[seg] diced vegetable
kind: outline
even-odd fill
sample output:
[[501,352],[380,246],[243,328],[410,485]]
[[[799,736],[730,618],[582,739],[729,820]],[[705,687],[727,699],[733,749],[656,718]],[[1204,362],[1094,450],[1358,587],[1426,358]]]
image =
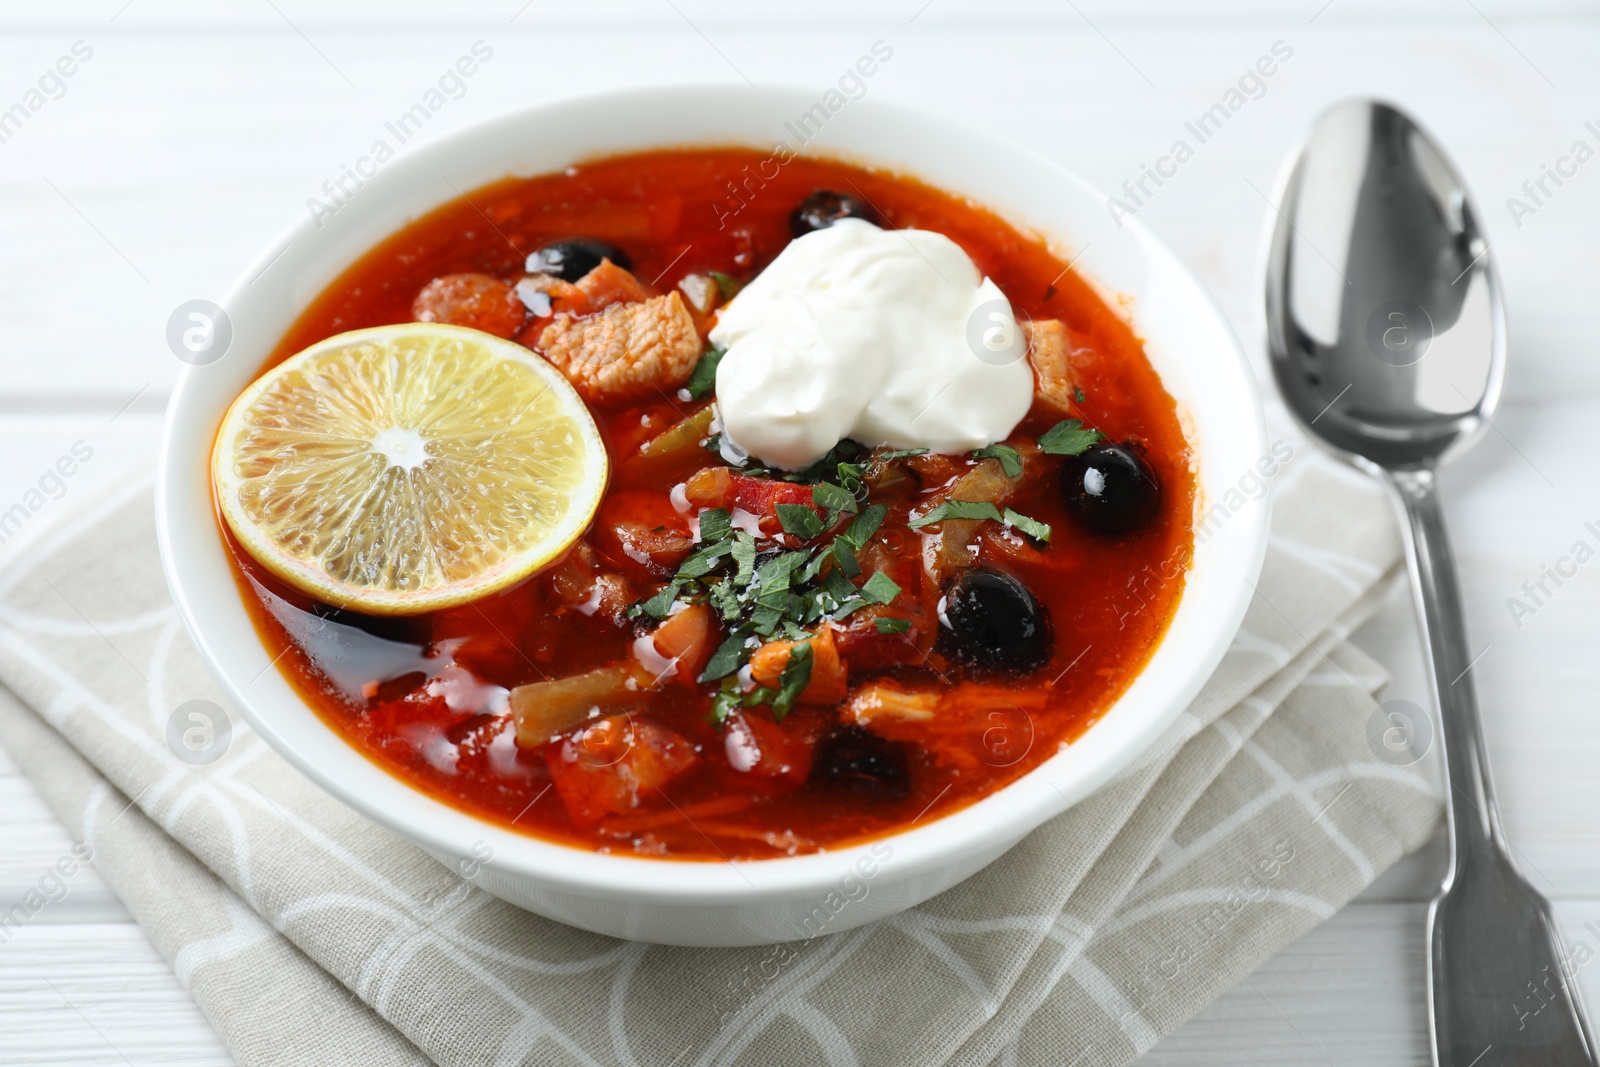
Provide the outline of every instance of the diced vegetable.
[[702,440],[709,435],[711,425],[715,418],[715,407],[708,403],[647,442],[639,451],[639,456],[655,458],[663,457],[689,449],[697,448]]
[[705,666],[717,644],[717,627],[711,608],[701,601],[672,615],[655,630],[652,637],[657,654],[664,659],[675,662],[676,669],[672,676],[691,688],[696,686],[698,677]]
[[722,302],[723,296],[716,278],[708,274],[693,273],[685,276],[679,281],[678,286],[691,308],[701,315],[707,315]]
[[621,663],[566,677],[522,685],[510,690],[510,707],[517,724],[517,743],[525,748],[538,747],[573,729],[595,715],[618,710],[640,703],[650,679],[636,663]]
[[783,673],[789,665],[792,651],[797,644],[804,643],[810,645],[811,667],[810,676],[798,699],[800,703],[835,704],[845,697],[847,689],[847,671],[839,652],[832,625],[823,625],[816,635],[804,642],[779,640],[767,642],[755,651],[750,660],[751,675],[758,685],[775,690],[780,688]]
[[727,508],[732,501],[732,472],[725,466],[705,467],[694,473],[685,484],[685,495],[689,502],[701,508]]
[[664,798],[660,791],[694,766],[698,760],[689,742],[679,734],[648,719],[615,714],[602,719],[545,752],[553,784],[573,821],[586,827],[608,814],[625,813]]

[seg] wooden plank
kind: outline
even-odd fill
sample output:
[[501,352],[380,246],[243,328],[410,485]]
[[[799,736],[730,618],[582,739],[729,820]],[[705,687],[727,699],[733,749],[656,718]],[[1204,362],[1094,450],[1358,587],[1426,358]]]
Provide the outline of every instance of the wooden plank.
[[31,926],[0,947],[0,1063],[12,1064],[128,1067],[131,1062],[224,1067],[233,1063],[196,1006],[135,924],[112,924]]

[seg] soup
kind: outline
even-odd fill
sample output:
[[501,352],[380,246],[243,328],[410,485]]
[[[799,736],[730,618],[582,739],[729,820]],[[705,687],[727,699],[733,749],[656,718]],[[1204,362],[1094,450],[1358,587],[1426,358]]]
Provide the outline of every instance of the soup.
[[[718,149],[661,151],[615,157],[479,188],[409,224],[365,255],[316,298],[279,344],[268,367],[343,331],[422,320],[481,330],[537,351],[574,380],[603,436],[610,472],[595,520],[558,560],[510,588],[437,611],[377,615],[321,602],[261,564],[221,522],[250,611],[277,666],[330,727],[375,763],[442,802],[508,828],[586,850],[685,860],[746,860],[816,852],[921,825],[984,798],[1067,746],[1109,708],[1146,663],[1171,620],[1191,558],[1195,474],[1175,409],[1125,320],[1040,240],[980,206],[902,176],[828,160]],[[889,233],[944,235],[1003,296],[1019,338],[1000,337],[1025,359],[1034,383],[1012,430],[980,448],[942,452],[841,439],[803,468],[783,467],[741,454],[716,403],[732,372],[707,336],[755,302],[755,282],[793,244],[830,230],[876,249]],[[604,329],[654,337],[651,359],[586,362],[581,345]],[[953,398],[957,422],[983,398]]]

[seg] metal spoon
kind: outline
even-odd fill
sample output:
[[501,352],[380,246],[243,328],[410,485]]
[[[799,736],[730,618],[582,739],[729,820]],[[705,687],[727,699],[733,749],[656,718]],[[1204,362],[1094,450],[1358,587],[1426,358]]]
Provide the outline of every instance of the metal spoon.
[[1548,902],[1521,877],[1512,862],[1494,799],[1474,690],[1459,591],[1435,481],[1437,463],[1460,449],[1487,423],[1500,398],[1505,358],[1504,315],[1494,265],[1462,180],[1436,143],[1399,109],[1376,101],[1355,99],[1321,115],[1284,186],[1268,254],[1266,301],[1270,357],[1277,384],[1291,412],[1315,435],[1352,463],[1388,481],[1401,508],[1415,600],[1432,663],[1431,684],[1442,726],[1450,866],[1428,915],[1430,1031],[1435,1065],[1446,1067],[1537,1064],[1541,1067],[1595,1067],[1600,1061]]

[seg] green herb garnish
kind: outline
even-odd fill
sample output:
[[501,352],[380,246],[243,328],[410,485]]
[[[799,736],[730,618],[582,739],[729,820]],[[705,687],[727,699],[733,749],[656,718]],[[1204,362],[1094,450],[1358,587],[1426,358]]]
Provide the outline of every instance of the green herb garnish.
[[718,508],[703,510],[698,517],[699,541],[706,544],[719,542],[729,538],[732,533],[730,510]]
[[686,391],[692,399],[701,399],[711,394],[714,390],[717,368],[725,354],[724,350],[713,347],[708,347],[697,363],[685,387]]
[[747,654],[745,646],[747,638],[743,635],[735,634],[725,639],[711,657],[697,680],[702,683],[723,678],[734,673],[742,666]]
[[629,609],[629,617],[636,618],[642,614],[658,619],[666,618],[683,585],[681,581],[673,580],[648,599],[638,602]]
[[1101,439],[1103,435],[1097,429],[1086,428],[1079,419],[1067,419],[1058,423],[1039,437],[1038,444],[1042,451],[1048,454],[1057,455],[1077,456]]
[[1029,536],[1046,543],[1050,542],[1051,532],[1050,525],[1015,511],[1009,507],[1004,510],[1004,521]]
[[912,624],[910,620],[891,617],[878,617],[872,620],[876,631],[883,634],[900,634],[909,631]]
[[999,461],[1006,476],[1010,478],[1019,477],[1023,471],[1023,463],[1020,455],[1015,448],[1004,444],[996,443],[974,451],[970,454],[975,459],[993,458]]
[[902,588],[882,570],[871,575],[861,587],[859,594],[872,603],[887,605],[900,595]]
[[946,520],[965,520],[969,519],[1003,521],[1002,513],[994,503],[987,501],[973,501],[947,500],[923,515],[910,521],[907,525],[914,530]]
[[803,541],[810,541],[820,536],[824,528],[822,520],[811,507],[801,504],[780,503],[774,506],[779,522],[785,532]]
[[830,511],[855,513],[858,509],[858,502],[855,494],[835,484],[823,481],[813,485],[812,490],[813,501],[818,508]]
[[711,271],[710,275],[716,283],[723,300],[731,300],[743,287],[744,283],[731,275],[720,271]]
[[771,702],[774,719],[781,721],[809,683],[813,664],[812,650],[809,642],[800,642],[791,647],[788,659],[779,679],[779,687]]

